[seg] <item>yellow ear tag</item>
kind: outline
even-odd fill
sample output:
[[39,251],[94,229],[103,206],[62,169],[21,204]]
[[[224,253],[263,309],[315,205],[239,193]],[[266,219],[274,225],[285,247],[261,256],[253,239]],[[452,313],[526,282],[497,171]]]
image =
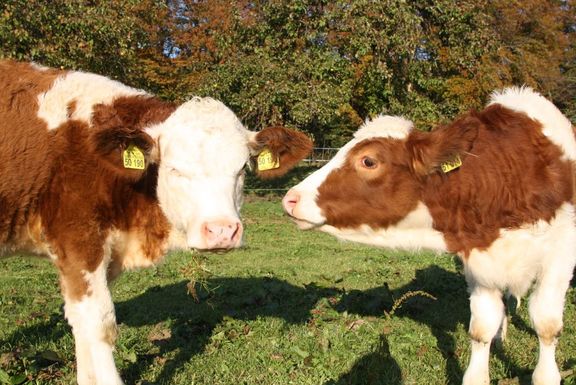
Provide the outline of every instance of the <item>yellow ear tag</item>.
[[258,156],[257,160],[258,170],[263,171],[279,168],[280,164],[279,159],[273,157],[273,155],[268,148],[264,148]]
[[145,159],[144,154],[141,149],[134,145],[135,144],[130,144],[123,152],[123,162],[124,168],[133,169],[143,170],[145,167]]
[[453,158],[441,164],[440,166],[443,173],[447,173],[454,170],[458,168],[462,165],[462,161],[459,155],[457,153]]

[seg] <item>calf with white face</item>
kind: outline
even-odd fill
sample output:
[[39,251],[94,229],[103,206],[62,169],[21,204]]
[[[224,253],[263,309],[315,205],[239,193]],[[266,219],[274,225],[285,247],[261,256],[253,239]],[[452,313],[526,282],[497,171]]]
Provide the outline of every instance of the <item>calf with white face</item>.
[[270,127],[257,132],[248,131],[228,107],[211,98],[194,98],[179,106],[159,99],[147,93],[95,74],[58,70],[14,61],[0,61],[0,163],[3,167],[0,182],[0,242],[6,255],[21,252],[48,256],[58,269],[65,306],[65,315],[74,333],[79,385],[117,385],[122,383],[115,366],[112,352],[116,337],[116,319],[107,283],[125,269],[150,266],[159,262],[170,249],[232,249],[242,245],[243,228],[239,216],[245,167],[252,157],[259,157],[258,175],[265,178],[283,175],[310,151],[312,144],[305,134],[279,127]]
[[502,295],[507,292],[519,298],[533,286],[529,309],[532,322],[539,339],[540,356],[532,377],[534,385],[559,385],[561,377],[554,358],[557,337],[561,329],[564,300],[576,261],[576,234],[573,179],[576,156],[576,142],[570,121],[549,101],[528,88],[510,88],[493,95],[490,104],[482,111],[469,113],[428,133],[414,130],[411,122],[399,117],[382,116],[366,122],[328,164],[291,189],[283,199],[284,209],[302,229],[319,229],[343,239],[387,247],[416,249],[424,248],[455,253],[461,257],[470,290],[472,356],[463,381],[464,385],[489,385],[489,344],[500,329],[507,327]]

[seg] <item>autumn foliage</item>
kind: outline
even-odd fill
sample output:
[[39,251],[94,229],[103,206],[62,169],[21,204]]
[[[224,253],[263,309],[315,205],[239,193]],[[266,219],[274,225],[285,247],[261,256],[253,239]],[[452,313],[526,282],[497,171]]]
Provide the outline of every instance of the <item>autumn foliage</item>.
[[425,0],[416,2],[355,0],[351,1],[144,0],[76,1],[4,0],[0,5],[0,56],[37,61],[44,64],[97,72],[149,90],[169,99],[182,100],[194,94],[208,95],[222,99],[253,129],[279,124],[297,127],[313,135],[319,145],[336,146],[346,141],[353,130],[368,116],[383,112],[405,115],[425,129],[435,122],[449,119],[459,112],[482,106],[492,90],[508,85],[529,85],[553,100],[574,122],[576,118],[576,14],[574,0],[549,1],[539,0]]

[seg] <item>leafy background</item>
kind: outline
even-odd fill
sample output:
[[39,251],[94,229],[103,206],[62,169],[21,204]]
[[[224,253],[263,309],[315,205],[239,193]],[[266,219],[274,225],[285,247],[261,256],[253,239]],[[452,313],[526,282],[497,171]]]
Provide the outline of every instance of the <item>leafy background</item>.
[[274,123],[295,127],[312,134],[318,146],[336,147],[344,143],[365,118],[380,113],[402,114],[414,120],[419,128],[426,129],[471,108],[481,108],[492,90],[508,85],[529,85],[552,99],[572,121],[576,121],[576,12],[573,0],[550,1],[538,0],[452,0],[323,1],[137,0],[81,1],[4,0],[0,4],[0,56],[35,61],[47,65],[97,72],[150,91],[170,100],[182,100],[194,95],[208,95],[222,99],[254,130]]

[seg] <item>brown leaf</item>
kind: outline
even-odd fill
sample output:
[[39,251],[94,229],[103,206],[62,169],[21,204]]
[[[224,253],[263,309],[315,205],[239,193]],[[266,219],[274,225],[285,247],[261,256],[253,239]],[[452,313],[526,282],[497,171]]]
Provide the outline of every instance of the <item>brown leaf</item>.
[[351,322],[347,324],[347,329],[350,330],[355,330],[359,329],[362,325],[366,323],[366,321],[362,319],[360,319]]

